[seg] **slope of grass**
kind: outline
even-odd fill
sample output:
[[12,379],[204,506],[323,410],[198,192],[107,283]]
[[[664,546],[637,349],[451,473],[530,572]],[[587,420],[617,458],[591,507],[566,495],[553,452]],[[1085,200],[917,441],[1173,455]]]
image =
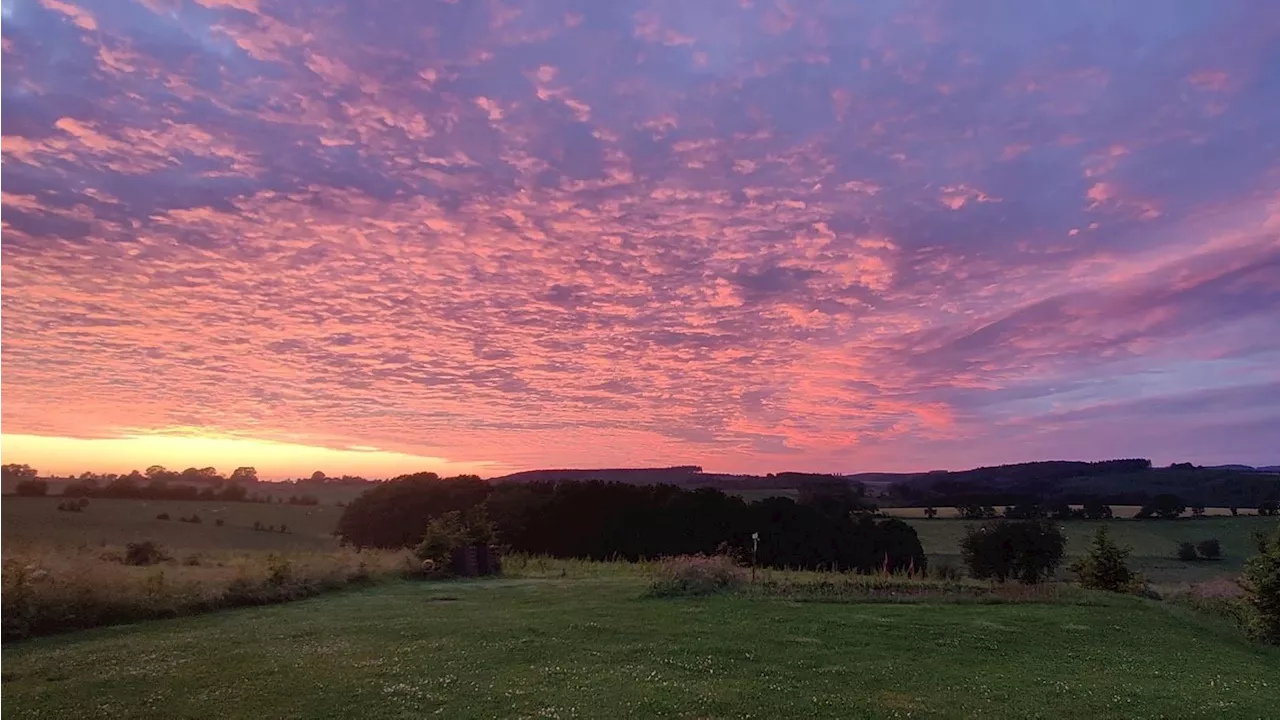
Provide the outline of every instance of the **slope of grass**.
[[380,718],[439,716],[451,718],[852,717],[1271,717],[1280,693],[1280,651],[1247,644],[1236,636],[1133,598],[1106,598],[1093,605],[852,605],[801,603],[737,596],[676,600],[641,598],[645,580],[632,575],[566,572],[564,577],[445,583],[404,582],[284,605],[116,627],[4,646],[3,708],[18,717],[145,718],[231,717]]
[[[3,542],[6,548],[17,545],[45,548],[87,545],[117,545],[147,539],[169,547],[197,550],[239,549],[250,550],[329,550],[337,547],[338,541],[331,535],[344,508],[331,505],[304,506],[281,504],[115,499],[91,499],[83,512],[61,512],[56,509],[61,497],[24,498],[9,496],[3,500]],[[253,531],[254,521],[273,526],[287,525],[288,534]],[[179,522],[178,517],[196,514],[203,520],[199,525]],[[169,514],[169,521],[155,519],[161,513]],[[224,526],[215,526],[218,519],[223,519]]]

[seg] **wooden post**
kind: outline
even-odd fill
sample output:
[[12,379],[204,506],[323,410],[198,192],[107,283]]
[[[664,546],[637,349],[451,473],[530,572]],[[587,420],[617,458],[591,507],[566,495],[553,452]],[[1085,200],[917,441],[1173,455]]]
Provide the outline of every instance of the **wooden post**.
[[752,559],[752,571],[751,581],[754,586],[756,580],[756,574],[757,554],[759,538],[759,532],[753,532],[752,537],[753,542]]

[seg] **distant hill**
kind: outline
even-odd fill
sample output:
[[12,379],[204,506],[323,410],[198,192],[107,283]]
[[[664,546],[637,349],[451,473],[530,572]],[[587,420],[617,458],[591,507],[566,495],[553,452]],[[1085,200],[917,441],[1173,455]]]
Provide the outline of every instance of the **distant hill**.
[[596,480],[634,484],[668,484],[688,488],[709,487],[732,493],[749,492],[757,497],[772,492],[782,495],[839,481],[872,497],[882,506],[947,506],[976,503],[1002,505],[1025,501],[1064,502],[1079,503],[1095,497],[1112,504],[1140,504],[1159,493],[1176,493],[1189,504],[1252,507],[1262,501],[1280,498],[1280,466],[1255,467],[1244,465],[1197,467],[1187,463],[1157,469],[1146,459],[1124,459],[1098,462],[1048,461],[983,467],[960,471],[933,471],[918,473],[861,473],[845,475],[791,472],[761,475],[706,473],[698,466],[648,468],[556,469],[526,471],[489,479],[494,483],[575,480]]

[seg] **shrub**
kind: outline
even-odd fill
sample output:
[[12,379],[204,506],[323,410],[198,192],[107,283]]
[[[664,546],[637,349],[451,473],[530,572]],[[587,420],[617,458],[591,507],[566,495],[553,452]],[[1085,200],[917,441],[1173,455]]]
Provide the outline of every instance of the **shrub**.
[[1221,548],[1218,539],[1214,538],[1210,538],[1199,542],[1196,546],[1199,555],[1202,559],[1209,560],[1219,560],[1221,557]]
[[1127,565],[1127,560],[1131,552],[1131,548],[1119,546],[1112,541],[1107,526],[1098,527],[1088,553],[1073,564],[1070,569],[1075,574],[1082,587],[1113,592],[1126,592],[1134,590],[1137,579],[1135,574]]
[[924,508],[924,512],[925,518],[931,519],[936,518],[938,512],[936,508],[931,506]]
[[1084,502],[1082,512],[1085,519],[1093,520],[1110,519],[1113,517],[1113,511],[1110,505],[1105,504],[1095,499]]
[[1175,494],[1164,493],[1155,496],[1149,502],[1145,503],[1134,517],[1138,519],[1158,518],[1163,519],[1176,519],[1186,511],[1186,504]]
[[159,545],[151,541],[147,541],[133,542],[127,544],[123,561],[125,565],[144,566],[157,564],[169,559]]
[[1269,537],[1258,537],[1258,554],[1247,561],[1241,584],[1244,591],[1246,629],[1254,639],[1273,644],[1280,644],[1280,526]]
[[1001,580],[1015,579],[1025,584],[1037,583],[1050,576],[1061,562],[1065,551],[1066,537],[1054,522],[1043,520],[1002,521],[994,520],[975,526],[968,526],[962,542],[962,555],[971,575],[976,578]]
[[650,588],[650,594],[662,597],[708,595],[736,591],[745,586],[747,579],[746,572],[729,557],[721,555],[707,556],[686,555],[663,559],[657,570],[657,576]]
[[1194,561],[1199,558],[1194,543],[1184,541],[1179,543],[1177,547],[1176,554],[1177,559],[1184,561]]
[[224,526],[225,522],[223,518],[218,518],[216,519],[215,520],[215,526],[220,527]]
[[430,520],[415,553],[423,562],[424,573],[433,574],[442,574],[455,570],[452,566],[456,552],[469,546],[488,546],[494,542],[494,529],[482,510],[478,508],[470,512],[451,511]]
[[156,516],[157,520],[167,521],[171,519],[167,512],[163,512]]
[[48,492],[48,484],[45,480],[31,479],[21,480],[15,484],[14,489],[15,494],[19,496],[45,496]]

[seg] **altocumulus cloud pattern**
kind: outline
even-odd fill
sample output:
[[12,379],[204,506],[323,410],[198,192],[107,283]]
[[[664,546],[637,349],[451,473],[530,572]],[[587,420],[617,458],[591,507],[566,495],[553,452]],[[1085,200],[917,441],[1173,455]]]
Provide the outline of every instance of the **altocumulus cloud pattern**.
[[179,426],[340,446],[365,445],[510,467],[697,462],[714,469],[917,469],[1049,457],[1149,456],[1159,460],[1272,462],[1280,423],[1280,5],[1268,0],[1111,2],[745,1],[334,2],[313,0],[3,0],[3,419],[5,432],[88,438]]

